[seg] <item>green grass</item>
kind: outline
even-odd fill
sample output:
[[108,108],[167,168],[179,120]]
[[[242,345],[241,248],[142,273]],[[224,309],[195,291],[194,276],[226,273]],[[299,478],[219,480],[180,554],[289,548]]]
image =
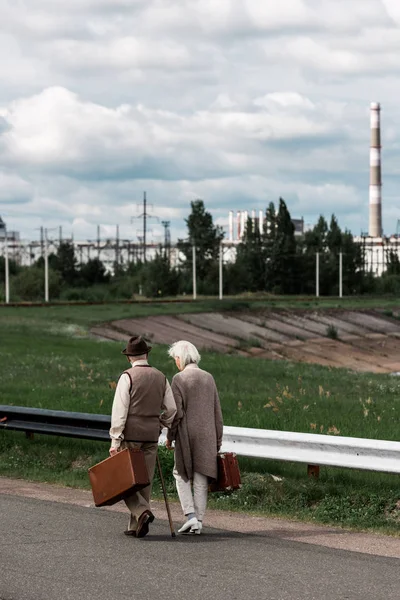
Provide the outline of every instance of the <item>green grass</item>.
[[[395,440],[399,440],[400,380],[386,375],[359,374],[312,365],[268,361],[204,352],[202,366],[214,374],[219,390],[226,425]],[[127,364],[120,353],[121,343],[95,340],[88,335],[87,326],[104,320],[197,308],[205,305],[123,305],[83,307],[0,308],[0,403],[85,412],[110,414],[113,396],[113,384]],[[210,505],[267,514],[275,514],[363,528],[377,528],[393,533],[400,533],[400,509],[395,506],[400,497],[400,485],[398,476],[323,468],[319,482],[306,479],[306,466],[281,462],[241,459],[244,487],[233,495],[214,495]],[[87,468],[107,456],[107,444],[37,435],[32,442],[19,433],[0,432],[0,474],[88,488]],[[150,361],[172,378],[176,367],[167,356],[166,347],[154,347]],[[168,486],[172,492],[171,464],[172,455],[163,453]],[[268,473],[282,477],[284,481],[274,481]],[[157,481],[154,490],[160,492]]]
[[381,297],[363,296],[346,297],[341,299],[334,297],[294,296],[278,296],[260,293],[248,294],[231,297],[227,296],[221,301],[214,297],[201,297],[195,301],[191,301],[190,297],[183,297],[160,300],[148,300],[129,303],[125,301],[109,303],[88,305],[81,305],[77,303],[66,306],[56,303],[45,306],[33,303],[28,306],[22,304],[17,307],[0,304],[0,318],[7,314],[11,316],[22,316],[37,320],[49,319],[70,323],[87,325],[119,318],[147,316],[162,314],[174,314],[220,310],[224,311],[267,308],[302,308],[309,309],[324,308],[329,309],[336,308],[365,310],[379,308],[388,316],[393,316],[393,309],[400,309],[400,300],[394,296],[385,296]]

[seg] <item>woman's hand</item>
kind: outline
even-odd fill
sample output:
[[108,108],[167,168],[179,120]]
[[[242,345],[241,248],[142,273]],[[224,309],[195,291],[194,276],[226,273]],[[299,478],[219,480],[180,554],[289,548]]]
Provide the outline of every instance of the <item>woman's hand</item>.
[[110,456],[112,456],[116,454],[119,450],[119,448],[111,447],[109,451]]
[[169,441],[167,438],[166,443],[165,445],[168,450],[173,450],[172,444],[170,440]]

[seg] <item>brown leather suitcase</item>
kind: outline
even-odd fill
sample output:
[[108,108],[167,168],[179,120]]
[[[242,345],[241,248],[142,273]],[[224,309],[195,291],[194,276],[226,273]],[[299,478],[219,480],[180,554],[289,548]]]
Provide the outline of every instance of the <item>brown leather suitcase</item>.
[[214,492],[232,491],[241,488],[241,479],[239,466],[236,454],[226,452],[224,453],[218,454],[217,458],[218,470],[218,480],[209,486],[209,491]]
[[150,484],[144,454],[140,449],[129,449],[127,448],[119,452],[95,465],[88,470],[95,506],[99,507],[113,505],[126,497]]

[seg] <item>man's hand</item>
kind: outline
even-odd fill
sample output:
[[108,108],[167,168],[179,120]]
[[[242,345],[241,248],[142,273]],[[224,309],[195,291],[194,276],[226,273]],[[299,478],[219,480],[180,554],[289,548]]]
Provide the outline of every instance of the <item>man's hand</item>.
[[173,450],[174,448],[173,449],[171,441],[167,439],[166,442],[166,444],[165,445],[168,450]]
[[109,451],[110,456],[112,456],[116,454],[119,450],[119,448],[113,447],[111,447]]

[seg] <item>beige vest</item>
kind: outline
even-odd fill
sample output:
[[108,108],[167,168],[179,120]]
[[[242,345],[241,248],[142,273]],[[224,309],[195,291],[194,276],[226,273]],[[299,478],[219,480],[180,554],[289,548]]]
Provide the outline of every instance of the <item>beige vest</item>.
[[162,410],[166,386],[166,377],[158,370],[150,366],[135,366],[124,372],[129,375],[131,381],[130,392],[130,403],[127,419],[123,433],[125,441],[157,442],[159,437],[161,425],[159,420]]

